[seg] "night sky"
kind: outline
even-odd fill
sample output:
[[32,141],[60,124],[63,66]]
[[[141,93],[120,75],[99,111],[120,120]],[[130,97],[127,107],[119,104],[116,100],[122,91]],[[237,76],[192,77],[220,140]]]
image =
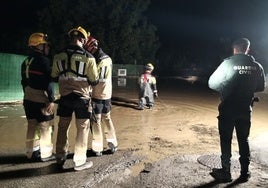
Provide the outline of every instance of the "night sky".
[[158,26],[161,37],[171,38],[173,40],[187,38],[205,38],[207,39],[215,37],[237,37],[242,36],[251,38],[254,40],[262,40],[268,33],[268,0],[180,0],[176,1],[167,0],[163,1],[159,0],[153,0],[149,10],[149,17],[154,24]]
[[[263,50],[268,48],[268,0],[163,0],[153,0],[148,10],[145,14],[148,18],[150,22],[154,24],[158,29],[157,33],[163,46],[168,45],[179,47],[189,42],[203,44],[205,48],[208,45],[212,45],[220,39],[225,38],[234,39],[238,37],[247,37],[251,40],[253,48],[260,49],[258,53],[265,57]],[[19,32],[25,33],[27,27],[30,30],[35,28],[37,24],[37,19],[34,15],[35,10],[37,10],[47,5],[48,0],[38,0],[40,1],[27,0],[23,1],[19,0],[12,0],[2,2],[0,13],[1,25],[2,30],[1,33],[7,35]]]

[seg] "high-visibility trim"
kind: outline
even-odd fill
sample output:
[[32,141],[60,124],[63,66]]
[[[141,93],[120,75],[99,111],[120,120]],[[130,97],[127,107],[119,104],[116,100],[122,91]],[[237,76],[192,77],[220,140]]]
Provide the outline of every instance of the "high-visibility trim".
[[107,142],[111,142],[114,143],[115,141],[115,139],[106,139]]
[[32,59],[27,59],[25,62],[26,68],[25,72],[26,76],[26,78],[29,78],[29,68],[34,58],[30,58]]
[[50,146],[42,147],[44,146],[40,147],[41,155],[42,158],[45,158],[51,156],[53,149],[54,148]]
[[99,79],[99,82],[107,82],[107,79]]
[[107,66],[103,66],[105,67],[101,67],[99,78],[102,79],[106,79],[107,77],[106,73],[107,71]]
[[61,73],[64,69],[63,68],[63,61],[58,61],[56,62],[59,70]]
[[95,141],[95,142],[92,143],[92,146],[99,147],[103,146],[102,145],[102,143],[99,143]]
[[83,77],[77,77],[69,76],[65,76],[61,75],[59,78],[59,80],[67,80],[82,81],[88,81],[88,79]]
[[32,70],[28,70],[28,75],[30,73],[38,75],[44,75],[44,73],[39,71]]
[[83,62],[79,62],[78,71],[77,69],[78,73],[78,74],[83,75],[84,75],[85,67],[85,63]]
[[32,148],[27,148],[26,152],[29,153],[40,150],[40,146],[36,146]]

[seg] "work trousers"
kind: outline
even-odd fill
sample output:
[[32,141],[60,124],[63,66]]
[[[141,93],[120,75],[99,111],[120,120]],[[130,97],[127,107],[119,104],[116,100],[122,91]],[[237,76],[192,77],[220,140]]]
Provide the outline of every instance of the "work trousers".
[[53,128],[51,124],[51,121],[41,122],[36,121],[38,120],[32,119],[28,119],[28,124],[26,136],[26,154],[27,158],[31,158],[32,157],[32,153],[39,150],[40,148],[41,158],[46,158],[52,155],[53,149],[52,138]]
[[104,141],[103,132],[107,142],[111,142],[116,148],[118,145],[116,136],[116,132],[111,117],[110,109],[111,111],[111,100],[99,100],[93,99],[93,108],[95,116],[94,120],[92,122],[91,120],[92,140],[92,150],[95,152],[102,152],[103,150],[103,139]]
[[241,171],[243,172],[247,172],[248,171],[248,167],[250,163],[250,150],[249,146],[248,139],[250,132],[251,122],[250,120],[251,116],[251,112],[249,111],[242,111],[244,112],[224,113],[220,113],[218,117],[218,125],[220,137],[221,155],[222,167],[228,170],[230,170],[231,162],[231,155],[232,157],[231,150],[233,131],[235,127],[237,138],[240,158],[239,159],[241,167]]
[[151,107],[154,105],[154,94],[150,84],[148,83],[144,83],[140,86],[139,97],[139,106],[142,107],[148,106]]
[[[77,131],[75,141],[74,151],[74,155],[73,160],[76,166],[78,166],[83,165],[86,161],[87,156],[86,154],[87,150],[88,138],[89,129],[88,125],[89,123],[89,119],[76,119],[76,125]],[[68,153],[69,144],[68,139],[68,135],[71,124],[71,117],[60,117],[59,123],[58,126],[58,131],[56,145],[56,150],[57,158],[65,158]]]
[[68,141],[68,133],[71,125],[72,115],[74,111],[75,117],[76,118],[75,122],[77,131],[76,134],[74,150],[74,155],[73,160],[76,166],[82,165],[86,163],[87,153],[89,126],[90,113],[88,111],[89,104],[89,100],[82,99],[78,96],[74,94],[70,94],[69,96],[63,97],[60,100],[59,105],[56,114],[60,116],[58,126],[58,131],[56,145],[56,150],[57,158],[64,159],[68,153],[69,142]]

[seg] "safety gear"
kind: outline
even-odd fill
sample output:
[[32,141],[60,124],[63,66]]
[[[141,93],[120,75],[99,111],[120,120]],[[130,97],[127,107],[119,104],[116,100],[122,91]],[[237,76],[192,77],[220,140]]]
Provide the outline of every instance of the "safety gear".
[[95,156],[99,157],[102,156],[102,152],[95,152]]
[[[103,151],[103,133],[102,128],[104,131],[104,135],[110,149],[111,149],[111,153],[114,153],[116,150],[118,145],[116,135],[115,129],[111,118],[111,115],[110,110],[108,113],[104,113],[96,114],[96,118],[97,122],[91,122],[92,134],[92,150],[97,154]],[[97,109],[99,105],[101,104],[97,105],[96,106]],[[102,123],[103,121],[103,125]]]
[[210,174],[214,179],[222,183],[224,183],[231,182],[232,180],[231,174],[229,168],[228,170],[223,168],[218,168],[220,169],[214,168],[213,168],[211,173]]
[[68,33],[69,36],[71,37],[76,36],[80,36],[85,39],[87,39],[90,34],[91,33],[87,33],[85,29],[79,26],[79,27],[71,29]]
[[80,166],[86,163],[87,155],[88,134],[89,132],[89,119],[76,119],[75,123],[77,128],[76,134],[76,138],[77,138],[75,143],[74,150],[73,162],[75,163],[75,166]]
[[42,163],[43,162],[46,162],[56,160],[56,158],[55,154],[53,154],[50,156],[45,158],[41,158]]
[[48,43],[48,39],[47,41],[48,37],[47,34],[41,33],[33,33],[29,38],[28,42],[28,46],[36,46],[40,44],[46,44]]
[[113,142],[108,142],[108,146],[110,149],[111,154],[115,153],[118,149],[119,148],[112,143]]
[[140,87],[139,92],[139,107],[138,109],[142,110],[147,106],[151,106],[151,108],[154,104],[154,94],[157,93],[156,84],[156,78],[149,73],[143,73],[139,78],[138,83]]
[[91,36],[89,36],[87,41],[84,45],[83,48],[90,52],[94,49],[98,49],[98,41],[94,38]]
[[28,159],[31,159],[33,155],[33,158],[40,158],[40,127],[36,119],[29,119],[27,120],[28,124],[27,126],[26,141],[26,155]]
[[241,173],[238,179],[236,180],[239,182],[244,183],[242,182],[246,182],[251,178],[251,174],[248,170],[247,172],[243,173],[245,172],[241,172]]
[[145,70],[153,71],[154,70],[154,66],[150,63],[149,62],[146,66],[145,64]]
[[92,167],[93,166],[93,162],[92,161],[88,161],[90,162],[87,162],[79,166],[75,166],[74,169],[74,170],[79,171],[87,169]]

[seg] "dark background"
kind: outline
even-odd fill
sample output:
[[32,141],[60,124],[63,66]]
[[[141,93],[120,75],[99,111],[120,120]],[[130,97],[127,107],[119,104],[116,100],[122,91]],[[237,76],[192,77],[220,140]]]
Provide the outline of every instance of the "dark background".
[[[251,53],[266,69],[268,62],[267,52],[268,48],[268,40],[267,36],[268,32],[268,13],[268,0],[171,0],[152,0],[150,5],[144,16],[146,16],[151,23],[157,27],[157,33],[161,45],[156,55],[158,60],[162,61],[170,56],[185,56],[189,62],[189,68],[197,64],[200,66],[214,67],[218,65],[224,57],[231,55],[231,50],[230,45],[235,38],[242,37],[247,37],[251,42]],[[36,30],[38,26],[38,19],[35,13],[48,5],[49,0],[26,0],[22,1],[16,0],[2,2],[0,11],[1,27],[1,39],[3,39],[0,45],[0,52],[21,53],[13,49],[11,44],[15,44],[19,42],[23,36],[28,37],[29,33]]]

